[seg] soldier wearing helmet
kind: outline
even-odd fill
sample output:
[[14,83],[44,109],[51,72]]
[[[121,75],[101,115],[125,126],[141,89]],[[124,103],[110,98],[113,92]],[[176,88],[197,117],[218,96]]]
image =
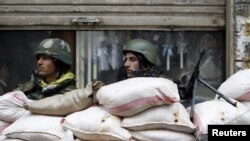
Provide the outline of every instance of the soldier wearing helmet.
[[[126,79],[128,78],[144,76],[145,77],[157,77],[160,75],[160,71],[157,70],[157,59],[158,57],[156,48],[153,45],[153,44],[145,40],[141,39],[132,39],[134,40],[130,40],[126,45],[125,49],[123,50],[124,56],[124,64],[122,68],[124,70],[119,70],[122,72],[119,72],[118,76],[118,80]],[[123,74],[125,75],[120,75]]]
[[19,85],[15,90],[18,90],[24,92],[28,98],[34,100],[38,100],[50,96],[58,94],[62,94],[68,91],[75,89],[75,75],[69,70],[72,64],[70,47],[69,47],[68,43],[63,40],[56,38],[49,38],[51,39],[46,39],[41,42],[38,46],[35,52],[36,57],[37,69],[33,72],[32,79],[29,81]]

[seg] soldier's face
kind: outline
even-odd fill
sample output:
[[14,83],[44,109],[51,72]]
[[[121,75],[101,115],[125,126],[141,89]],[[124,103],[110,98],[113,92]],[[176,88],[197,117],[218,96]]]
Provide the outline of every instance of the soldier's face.
[[133,75],[133,71],[139,70],[140,68],[139,60],[138,59],[136,55],[130,52],[128,52],[125,54],[124,63],[124,67],[128,78],[131,78]]
[[48,56],[42,55],[38,55],[37,58],[37,71],[39,76],[45,79],[49,79],[48,78],[52,79],[56,79],[56,67],[54,63],[53,58],[52,58]]

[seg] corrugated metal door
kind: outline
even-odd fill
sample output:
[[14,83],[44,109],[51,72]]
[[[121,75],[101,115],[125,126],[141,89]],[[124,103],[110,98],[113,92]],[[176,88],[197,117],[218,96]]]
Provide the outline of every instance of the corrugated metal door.
[[5,0],[0,0],[0,23],[1,29],[18,29],[16,30],[24,29],[28,30],[37,29],[49,29],[53,30],[57,29],[68,30],[94,30],[117,29],[127,30],[125,29],[136,30],[156,30],[193,29],[197,30],[206,29],[225,29],[225,0],[138,0],[134,1],[130,0],[100,0],[96,1],[90,0],[38,0],[34,1],[30,0],[13,0],[9,1]]

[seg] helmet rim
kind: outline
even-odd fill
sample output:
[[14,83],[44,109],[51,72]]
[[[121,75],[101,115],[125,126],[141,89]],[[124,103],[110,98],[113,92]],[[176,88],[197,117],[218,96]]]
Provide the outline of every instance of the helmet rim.
[[157,51],[155,47],[154,48],[153,44],[146,40],[142,39],[134,39],[132,40],[131,40],[127,43],[125,49],[124,47],[123,53],[126,54],[128,52],[133,52],[142,54],[147,60],[148,61],[153,64],[156,65],[157,63]]

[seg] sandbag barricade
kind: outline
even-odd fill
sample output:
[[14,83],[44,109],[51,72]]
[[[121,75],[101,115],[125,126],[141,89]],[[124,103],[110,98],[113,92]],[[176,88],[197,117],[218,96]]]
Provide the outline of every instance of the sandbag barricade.
[[[207,124],[250,124],[249,119],[250,116],[248,111],[249,109],[240,102],[237,101],[237,107],[235,107],[223,100],[216,100],[200,103],[195,105],[193,123],[191,121],[184,106],[179,101],[179,96],[177,86],[171,81],[164,78],[135,78],[100,87],[95,94],[98,105],[93,105],[84,109],[79,109],[79,111],[66,112],[66,116],[60,117],[62,120],[59,128],[64,129],[62,134],[58,135],[55,140],[72,139],[72,134],[79,140],[91,140],[95,141],[106,140],[123,140],[156,141],[175,140],[192,141],[205,139],[207,132]],[[11,125],[3,131],[6,136],[20,138],[20,135],[15,132],[9,133]],[[24,123],[17,119],[16,123],[24,125],[27,121],[23,119]],[[69,138],[65,138],[66,134],[70,134]],[[24,128],[19,130],[25,132]],[[54,133],[51,131],[47,130],[47,132]],[[130,84],[128,80],[133,81]],[[79,96],[75,98],[79,100]],[[39,132],[43,131],[41,128]],[[21,138],[27,138],[27,136]],[[194,132],[196,136],[195,139]]]
[[76,137],[82,140],[90,140],[95,141],[102,140],[109,141],[114,140],[119,141],[117,140],[123,141],[127,141],[131,139],[131,136],[129,132],[125,129],[124,129],[120,126],[121,122],[121,120],[119,117],[112,115],[106,111],[103,107],[97,106],[92,106],[85,110],[73,113],[65,117],[64,122],[63,120],[62,127],[66,130],[71,130]]
[[[63,95],[57,95],[36,101],[29,101],[23,93],[22,102],[12,107],[20,107],[20,110],[24,111],[22,115],[14,119],[12,124],[3,130],[3,133],[6,139],[13,139],[19,140],[19,139],[36,141],[45,140],[56,140],[61,141],[72,140],[73,136],[77,137],[80,140],[129,140],[131,141],[136,140],[131,136],[130,132],[136,132],[138,131],[129,130],[122,127],[121,126],[122,117],[120,117],[107,111],[108,108],[101,105],[89,107],[92,103],[92,95],[95,94],[97,103],[101,104],[100,100],[98,96],[101,96],[99,92],[101,87],[107,87],[99,83],[91,83],[87,85],[85,89],[80,89],[74,90]],[[126,104],[132,106],[128,111],[122,112],[128,117],[133,116],[137,113],[144,112],[145,110],[166,104],[170,106],[170,104],[176,105],[179,100],[179,96],[177,86],[170,80],[163,78],[143,78],[141,79],[131,79],[133,85],[140,83],[137,88],[134,85],[130,91],[126,91],[131,85],[126,86],[122,84],[117,90],[120,91],[125,95],[131,92],[133,93],[127,96],[128,99],[132,95],[136,94],[136,96],[133,102]],[[124,97],[118,96],[117,102],[124,100]],[[112,95],[119,95],[117,91],[109,93]],[[24,109],[23,105],[26,105],[27,109],[33,113],[30,113]],[[91,101],[91,104],[84,104],[85,100]],[[135,104],[142,104],[143,107],[139,107]],[[174,125],[169,128],[173,129]],[[61,120],[63,122],[58,125]],[[124,89],[126,93],[123,93]],[[113,84],[120,83],[118,82]]]
[[164,78],[146,77],[139,77],[135,78],[132,78],[115,83],[104,86],[100,88],[96,95],[97,100],[99,104],[104,106],[107,110],[114,115],[120,116],[122,117],[126,117],[134,115],[151,107],[159,105],[168,104],[174,103],[179,101],[180,99],[178,91],[177,85],[170,80]]
[[11,123],[0,120],[0,135],[2,135],[2,131],[10,125],[11,125]]
[[23,105],[27,103],[32,100],[28,100],[26,96],[23,92],[19,91],[14,91],[5,94],[1,96],[0,97],[0,120],[1,120],[12,123],[24,115],[27,111],[28,110],[25,110]]
[[[230,76],[227,80],[222,83],[218,89],[219,93],[220,92],[227,97],[234,99],[238,101],[250,101],[250,69],[245,69],[247,70],[241,70]],[[218,97],[219,96],[214,97],[217,99]]]
[[194,135],[183,132],[179,132],[168,130],[145,130],[143,131],[131,131],[131,135],[134,136],[132,137],[139,141],[196,141]]
[[7,138],[6,136],[2,135],[0,135],[0,141],[25,141],[20,139],[15,139]]
[[191,121],[189,115],[189,114],[185,108],[181,103],[177,102],[176,103],[165,105],[153,107],[135,115],[130,117],[127,117],[123,118],[121,126],[127,129],[136,131],[141,130],[163,129],[168,129],[168,130],[184,132],[189,133],[193,133],[196,129],[194,125]]
[[242,104],[246,106],[246,107],[250,109],[250,101],[241,101]]
[[[232,99],[231,98],[232,101],[237,102],[236,107],[235,107],[226,101],[222,100],[214,100],[208,101],[201,103],[195,105],[194,110],[193,122],[197,128],[197,129],[195,134],[198,140],[208,139],[207,138],[208,128],[208,125],[218,124],[219,125],[225,125],[234,124],[239,125],[250,124],[250,109],[249,109],[241,103]],[[190,107],[189,106],[188,111],[190,111]]]
[[2,134],[9,138],[18,139],[20,139],[32,141],[47,141],[45,140],[52,141],[59,141],[64,138],[66,134],[61,125],[62,117],[51,116],[41,115],[37,115],[29,113],[27,113],[9,126],[3,130]]

